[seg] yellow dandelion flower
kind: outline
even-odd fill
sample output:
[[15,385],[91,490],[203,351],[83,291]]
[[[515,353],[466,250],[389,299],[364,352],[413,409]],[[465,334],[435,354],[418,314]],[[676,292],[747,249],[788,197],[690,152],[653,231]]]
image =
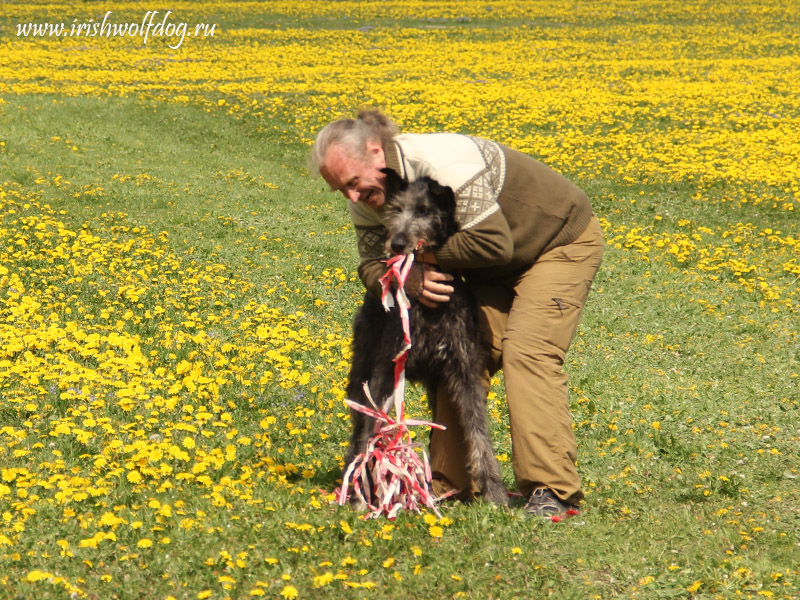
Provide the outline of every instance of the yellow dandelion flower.
[[117,516],[110,512],[105,512],[102,516],[100,520],[100,524],[106,526],[114,527],[125,522],[125,521]]
[[315,577],[314,577],[312,581],[313,588],[320,588],[325,586],[329,584],[334,581],[334,577],[332,573],[327,572],[323,574]]

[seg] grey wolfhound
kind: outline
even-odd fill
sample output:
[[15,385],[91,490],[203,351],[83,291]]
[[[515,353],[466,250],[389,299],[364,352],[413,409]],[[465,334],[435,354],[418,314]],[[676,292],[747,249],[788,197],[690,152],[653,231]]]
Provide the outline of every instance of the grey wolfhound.
[[[406,360],[406,379],[425,384],[431,410],[435,412],[436,390],[442,383],[456,405],[459,420],[465,432],[466,471],[483,499],[501,505],[507,505],[508,499],[490,437],[486,403],[486,391],[481,382],[481,374],[486,365],[487,349],[481,338],[476,304],[465,282],[458,276],[452,282],[454,291],[449,300],[432,309],[412,300],[409,312],[411,344]],[[455,198],[452,189],[426,177],[408,184],[394,170],[384,169],[386,176],[386,207],[389,213],[387,248],[393,254],[407,254],[421,248],[431,248],[441,245],[459,229],[455,219]],[[394,392],[394,358],[403,346],[401,318],[396,307],[387,313],[377,298],[368,292],[354,320],[353,333],[353,354],[347,393],[351,400],[369,406],[363,387],[367,381],[371,397],[380,405]],[[374,419],[351,409],[352,434],[345,460],[345,469],[364,450],[374,430]]]

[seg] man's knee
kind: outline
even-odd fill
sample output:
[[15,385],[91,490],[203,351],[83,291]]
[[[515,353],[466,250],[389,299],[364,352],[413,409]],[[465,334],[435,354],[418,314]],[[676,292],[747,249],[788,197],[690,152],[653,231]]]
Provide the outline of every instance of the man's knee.
[[553,369],[559,371],[564,363],[566,350],[551,342],[542,338],[519,340],[512,338],[506,338],[503,343],[503,365],[504,371],[521,368],[527,371],[541,371],[546,372]]

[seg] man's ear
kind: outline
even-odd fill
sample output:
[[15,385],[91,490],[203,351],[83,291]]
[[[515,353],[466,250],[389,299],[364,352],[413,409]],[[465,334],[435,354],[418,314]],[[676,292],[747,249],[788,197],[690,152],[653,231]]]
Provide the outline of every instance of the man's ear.
[[406,189],[408,184],[395,170],[386,167],[379,170],[386,175],[385,185],[387,198],[392,196]]
[[380,156],[383,162],[385,161],[385,157],[383,147],[379,142],[373,141],[367,141],[366,146],[367,154],[374,157]]

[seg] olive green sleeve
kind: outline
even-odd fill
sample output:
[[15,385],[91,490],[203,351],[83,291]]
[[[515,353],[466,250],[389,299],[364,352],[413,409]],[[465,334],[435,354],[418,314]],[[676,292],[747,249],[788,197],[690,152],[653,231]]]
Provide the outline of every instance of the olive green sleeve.
[[358,268],[358,274],[367,290],[379,299],[382,293],[382,288],[380,282],[380,278],[387,272],[387,266],[382,260],[362,260]]
[[385,250],[386,229],[381,225],[363,226],[365,225],[355,226],[358,243],[360,262],[358,269],[358,274],[366,289],[377,297],[381,295],[380,279],[385,273],[387,268],[384,262],[387,258]]
[[502,212],[498,210],[488,216],[483,220],[467,229],[457,232],[442,246],[433,252],[441,268],[446,271],[463,268],[483,268],[504,265],[511,261],[514,250],[514,245],[510,227]]

